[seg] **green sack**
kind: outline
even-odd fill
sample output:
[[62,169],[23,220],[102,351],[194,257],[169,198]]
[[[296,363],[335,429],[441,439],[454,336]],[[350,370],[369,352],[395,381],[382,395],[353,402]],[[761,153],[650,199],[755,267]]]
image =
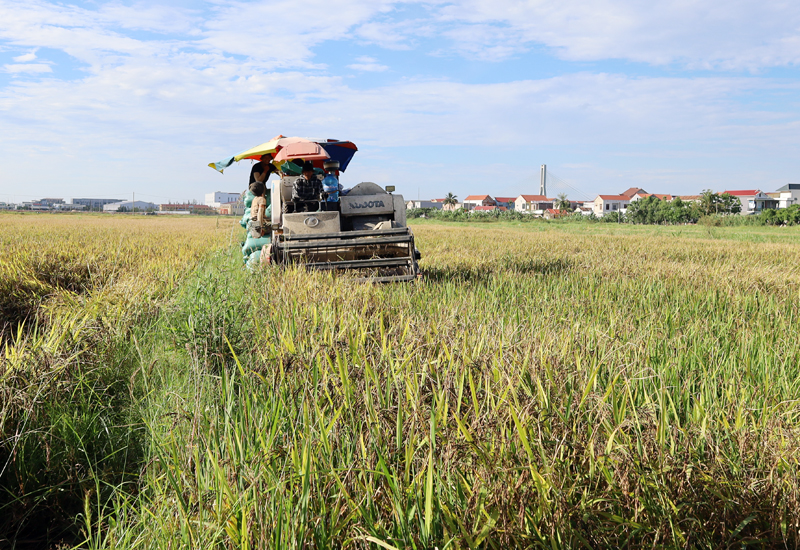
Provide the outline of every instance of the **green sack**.
[[253,199],[255,198],[255,196],[249,189],[245,192],[244,199],[244,204],[247,208],[251,207]]
[[257,238],[253,238],[252,236],[248,236],[242,248],[242,252],[244,256],[248,256],[254,252],[261,249],[264,246],[268,245],[271,241],[271,237],[268,235],[263,237]]
[[248,207],[247,209],[246,207],[243,215],[239,223],[242,227],[246,229],[247,228],[247,224],[250,218],[251,213],[251,209]]
[[246,266],[248,269],[253,270],[259,266],[260,262],[260,258],[262,251],[258,250],[249,255],[246,262]]

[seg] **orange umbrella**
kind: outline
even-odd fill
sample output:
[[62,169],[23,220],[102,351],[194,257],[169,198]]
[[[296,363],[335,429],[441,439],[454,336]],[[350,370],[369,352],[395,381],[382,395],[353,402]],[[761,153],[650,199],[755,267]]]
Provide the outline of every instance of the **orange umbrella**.
[[277,163],[281,163],[292,160],[299,159],[307,161],[321,161],[330,158],[328,153],[317,143],[310,141],[300,141],[288,144],[279,150],[273,159]]

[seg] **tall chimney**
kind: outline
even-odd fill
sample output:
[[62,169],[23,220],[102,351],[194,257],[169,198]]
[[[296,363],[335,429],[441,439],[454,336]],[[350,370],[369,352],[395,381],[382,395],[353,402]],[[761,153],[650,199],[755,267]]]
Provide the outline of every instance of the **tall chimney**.
[[544,163],[541,167],[540,191],[539,194],[543,196],[546,196],[546,166]]

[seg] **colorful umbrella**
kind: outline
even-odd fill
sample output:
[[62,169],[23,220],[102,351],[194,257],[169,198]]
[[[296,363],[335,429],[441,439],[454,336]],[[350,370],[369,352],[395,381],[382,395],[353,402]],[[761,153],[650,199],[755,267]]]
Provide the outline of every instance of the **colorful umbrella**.
[[301,142],[312,142],[306,138],[294,137],[287,137],[279,135],[269,141],[236,154],[232,156],[217,162],[209,163],[208,166],[217,170],[221,173],[233,163],[245,159],[249,159],[260,160],[262,155],[266,154],[275,153],[284,147],[291,144]]
[[340,165],[339,171],[344,172],[349,164],[354,155],[358,150],[355,144],[349,141],[330,140],[317,142],[323,147],[328,154],[331,160],[339,161]]
[[326,160],[330,158],[328,153],[317,143],[309,141],[310,142],[299,142],[287,145],[280,150],[274,157],[274,163],[279,164],[288,160],[301,159],[308,161],[317,161]]
[[[312,143],[322,147],[329,158],[340,162],[340,171],[344,172],[357,149],[356,145],[349,141],[341,141],[333,139],[321,140],[296,137],[287,137],[279,135],[271,140],[217,162],[207,164],[221,173],[235,162],[245,159],[260,160],[262,155],[279,153],[283,148],[296,143]],[[293,158],[304,158],[303,155],[298,155]],[[278,163],[284,162],[288,159],[284,159]]]

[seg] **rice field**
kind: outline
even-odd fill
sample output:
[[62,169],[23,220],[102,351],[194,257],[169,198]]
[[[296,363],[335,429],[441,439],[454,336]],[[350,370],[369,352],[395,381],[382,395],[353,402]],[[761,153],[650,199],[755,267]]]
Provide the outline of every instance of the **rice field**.
[[3,354],[0,358],[0,534],[0,547],[12,541],[98,548],[641,548],[796,547],[800,539],[800,430],[800,337],[800,230],[792,227],[655,227],[549,223],[458,224],[417,221],[414,226],[426,278],[418,284],[377,286],[295,270],[243,271],[234,219],[1,215]]

